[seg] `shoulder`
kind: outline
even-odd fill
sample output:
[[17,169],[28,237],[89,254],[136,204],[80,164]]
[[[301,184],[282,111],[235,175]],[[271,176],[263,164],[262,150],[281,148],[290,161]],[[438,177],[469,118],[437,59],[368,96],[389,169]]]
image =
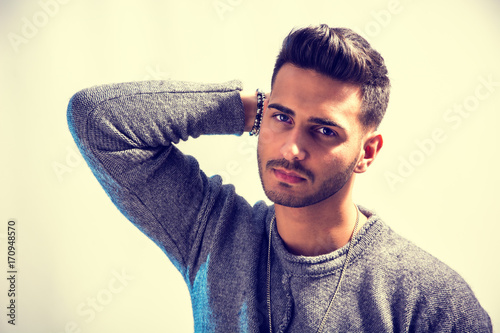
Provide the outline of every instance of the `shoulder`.
[[370,243],[364,250],[361,261],[366,265],[362,279],[372,285],[375,292],[383,292],[390,303],[393,311],[397,309],[398,314],[406,317],[408,327],[420,327],[421,331],[451,331],[486,332],[491,331],[491,320],[479,303],[472,290],[465,280],[454,270],[437,258],[394,231],[377,216],[373,214],[370,219],[367,228],[372,230],[367,232]]
[[379,270],[397,270],[399,278],[411,280],[409,281],[417,280],[421,283],[425,283],[442,287],[443,284],[448,285],[451,283],[463,283],[465,282],[456,271],[431,254],[396,232],[390,227],[375,213],[366,209],[363,211],[369,215],[369,220],[364,228],[365,230],[360,231],[360,238],[366,238],[367,245],[364,249],[364,255],[370,256],[374,266]]

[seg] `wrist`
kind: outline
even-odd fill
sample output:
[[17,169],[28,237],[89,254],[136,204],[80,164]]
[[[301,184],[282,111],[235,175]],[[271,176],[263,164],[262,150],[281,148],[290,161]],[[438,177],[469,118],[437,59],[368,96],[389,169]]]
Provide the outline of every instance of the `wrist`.
[[244,107],[245,115],[245,123],[244,130],[250,132],[250,135],[258,135],[260,131],[260,128],[263,115],[264,106],[264,102],[266,98],[266,94],[261,91],[262,90],[257,89],[255,93],[251,95],[247,93],[239,93]]
[[250,135],[257,135],[260,133],[260,129],[263,116],[264,107],[264,103],[266,98],[266,96],[263,92],[258,89],[257,89],[256,93],[257,99],[257,107],[256,114],[254,122],[254,124],[251,131],[250,130]]
[[241,91],[240,95],[244,109],[245,117],[244,116],[245,121],[244,130],[246,132],[250,132],[254,124],[255,119],[257,111],[257,96],[255,92]]

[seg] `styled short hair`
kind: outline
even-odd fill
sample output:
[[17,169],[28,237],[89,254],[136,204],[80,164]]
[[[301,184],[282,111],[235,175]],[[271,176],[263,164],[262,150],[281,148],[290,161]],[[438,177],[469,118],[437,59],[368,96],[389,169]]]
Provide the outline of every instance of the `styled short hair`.
[[360,121],[364,126],[377,128],[382,120],[388,105],[390,90],[390,82],[384,60],[380,54],[362,37],[350,29],[344,28],[331,28],[325,24],[317,26],[312,26],[291,31],[284,41],[276,61],[272,78],[271,87],[273,86],[277,73],[284,64],[290,63],[300,68],[310,69],[334,79],[360,85],[362,93],[362,101]]

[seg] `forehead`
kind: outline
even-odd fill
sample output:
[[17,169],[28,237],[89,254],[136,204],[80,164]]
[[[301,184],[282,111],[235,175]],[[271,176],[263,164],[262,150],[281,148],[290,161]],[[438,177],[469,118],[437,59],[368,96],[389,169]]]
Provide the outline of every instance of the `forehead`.
[[336,121],[346,122],[353,126],[352,122],[359,122],[359,115],[361,111],[361,103],[362,99],[361,89],[359,85],[343,82],[328,77],[313,70],[300,68],[288,63],[287,62],[279,71],[275,79],[269,103],[276,103],[281,104],[295,111],[298,116],[304,115],[308,117],[312,116],[329,117]]

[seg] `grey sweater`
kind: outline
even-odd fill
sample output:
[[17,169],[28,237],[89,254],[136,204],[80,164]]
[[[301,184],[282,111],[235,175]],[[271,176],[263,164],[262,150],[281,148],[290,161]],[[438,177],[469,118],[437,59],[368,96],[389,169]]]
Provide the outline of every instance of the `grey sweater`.
[[[268,332],[268,318],[266,287],[266,270],[269,227],[275,208],[260,201],[253,206],[236,194],[233,185],[222,185],[220,176],[206,177],[193,157],[182,154],[174,144],[204,134],[242,134],[244,125],[244,111],[239,95],[240,83],[235,81],[222,84],[201,84],[167,81],[150,81],[93,87],[75,94],[69,103],[68,118],[70,129],[79,148],[97,178],[114,203],[126,217],[159,246],[182,274],[190,292],[196,332]],[[359,207],[369,220],[352,240],[352,257],[347,267],[341,288],[326,323],[327,332],[492,332],[491,321],[464,280],[447,266],[394,232],[372,211]],[[315,257],[296,256],[287,251],[274,225],[271,256],[271,305],[273,332],[316,332],[336,285],[348,245],[331,253]]]

